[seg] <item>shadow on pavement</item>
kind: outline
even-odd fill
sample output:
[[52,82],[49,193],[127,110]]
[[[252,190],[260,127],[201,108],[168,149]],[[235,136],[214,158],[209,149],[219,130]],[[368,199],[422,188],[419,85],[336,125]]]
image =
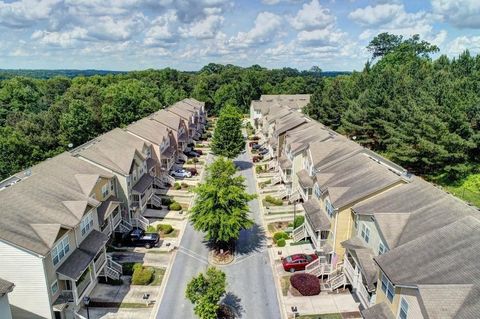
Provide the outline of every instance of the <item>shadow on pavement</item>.
[[244,311],[244,309],[242,305],[241,304],[241,299],[233,293],[232,292],[228,292],[220,303],[227,305],[234,312],[235,318],[241,318]]
[[235,160],[234,162],[235,166],[239,168],[240,171],[246,170],[252,167],[254,165],[251,162],[247,161]]
[[239,255],[249,254],[253,252],[259,252],[264,245],[266,241],[266,236],[265,232],[263,228],[257,224],[254,224],[251,228],[241,231],[240,236],[236,243],[236,254]]

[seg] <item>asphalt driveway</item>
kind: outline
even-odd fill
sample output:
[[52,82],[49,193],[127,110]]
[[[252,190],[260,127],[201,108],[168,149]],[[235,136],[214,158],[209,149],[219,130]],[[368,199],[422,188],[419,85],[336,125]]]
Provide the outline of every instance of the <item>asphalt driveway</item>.
[[[275,287],[273,275],[266,246],[265,233],[261,221],[259,204],[257,198],[249,203],[252,218],[256,223],[251,229],[243,231],[237,243],[236,252],[236,259],[233,264],[221,267],[227,276],[227,293],[223,301],[235,309],[238,318],[250,318],[277,319],[281,318]],[[195,318],[192,305],[184,296],[187,283],[198,273],[206,270],[209,265],[207,260],[208,250],[204,242],[202,234],[194,230],[189,223],[186,228],[176,255],[167,284],[156,318],[161,319],[165,318],[176,319]],[[249,154],[246,152],[238,157],[235,161],[240,170],[240,174],[245,177],[248,192],[256,194],[253,166]]]

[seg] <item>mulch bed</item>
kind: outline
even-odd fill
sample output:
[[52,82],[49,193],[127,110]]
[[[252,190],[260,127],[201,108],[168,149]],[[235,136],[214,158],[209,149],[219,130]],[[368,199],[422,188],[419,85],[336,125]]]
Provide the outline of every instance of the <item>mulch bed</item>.
[[235,314],[234,312],[229,306],[225,305],[220,305],[220,307],[218,311],[217,312],[217,319],[233,319],[235,318]]

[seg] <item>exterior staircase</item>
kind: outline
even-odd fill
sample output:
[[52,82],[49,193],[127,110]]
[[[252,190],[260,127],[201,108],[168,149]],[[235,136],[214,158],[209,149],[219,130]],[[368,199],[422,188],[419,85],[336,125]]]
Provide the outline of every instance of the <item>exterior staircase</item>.
[[298,191],[290,195],[289,200],[290,202],[294,202],[299,200],[301,197],[301,196]]
[[313,261],[306,266],[305,271],[307,273],[312,274],[318,277],[326,275],[330,276],[333,272],[332,265],[326,262],[326,260],[320,257],[319,258]]
[[133,227],[133,225],[126,221],[122,219],[122,221],[119,225],[119,227],[121,231],[122,232],[126,233],[131,231]]
[[107,259],[107,263],[104,268],[105,274],[107,277],[112,279],[117,280],[119,279],[123,272],[123,268],[122,265],[112,260],[112,258],[108,256]]
[[165,183],[159,178],[155,176],[154,175],[153,185],[156,186],[156,187],[161,189],[166,188]]
[[280,173],[278,173],[272,178],[271,183],[271,185],[274,185],[280,183],[282,180],[282,175],[281,177]]
[[160,197],[155,194],[154,195],[153,193],[150,201],[152,205],[160,208],[162,207],[162,202]]
[[150,224],[149,220],[146,218],[140,215],[136,218],[135,217],[136,225],[136,226],[144,230],[146,230]]
[[307,236],[304,224],[301,225],[293,230],[293,241],[296,242],[300,241],[306,238]]
[[342,273],[340,273],[333,277],[329,278],[326,282],[321,284],[321,289],[324,291],[332,291],[337,289],[343,286],[343,289],[347,283],[346,276]]

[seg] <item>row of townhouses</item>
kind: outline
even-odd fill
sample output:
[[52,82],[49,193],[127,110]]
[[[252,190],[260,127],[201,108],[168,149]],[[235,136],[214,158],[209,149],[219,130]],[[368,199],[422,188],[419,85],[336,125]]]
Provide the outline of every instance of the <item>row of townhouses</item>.
[[[177,159],[185,159],[184,150],[203,133],[206,122],[204,103],[191,99],[185,99],[121,129],[116,128],[74,149],[40,163],[1,182],[0,187],[0,254],[2,261],[0,268],[0,296],[7,295],[14,318],[73,318],[81,305],[83,298],[91,292],[100,276],[118,280],[123,268],[106,255],[106,244],[115,233],[130,231],[133,226],[145,228],[150,223],[143,215],[147,206],[160,206],[161,201],[154,190],[173,182],[169,172]],[[8,318],[5,311],[0,316]]]
[[277,172],[271,183],[283,185],[277,196],[302,203],[305,214],[305,223],[293,231],[294,241],[309,239],[320,257],[306,267],[306,271],[323,278],[322,289],[333,290],[342,286],[350,286],[361,303],[363,318],[478,318],[480,313],[480,211],[419,178],[410,174],[404,169],[302,114],[300,109],[309,102],[309,96],[301,95],[296,96],[281,95],[277,96],[262,96],[259,101],[252,101],[250,112],[252,124],[269,150],[269,166]]

